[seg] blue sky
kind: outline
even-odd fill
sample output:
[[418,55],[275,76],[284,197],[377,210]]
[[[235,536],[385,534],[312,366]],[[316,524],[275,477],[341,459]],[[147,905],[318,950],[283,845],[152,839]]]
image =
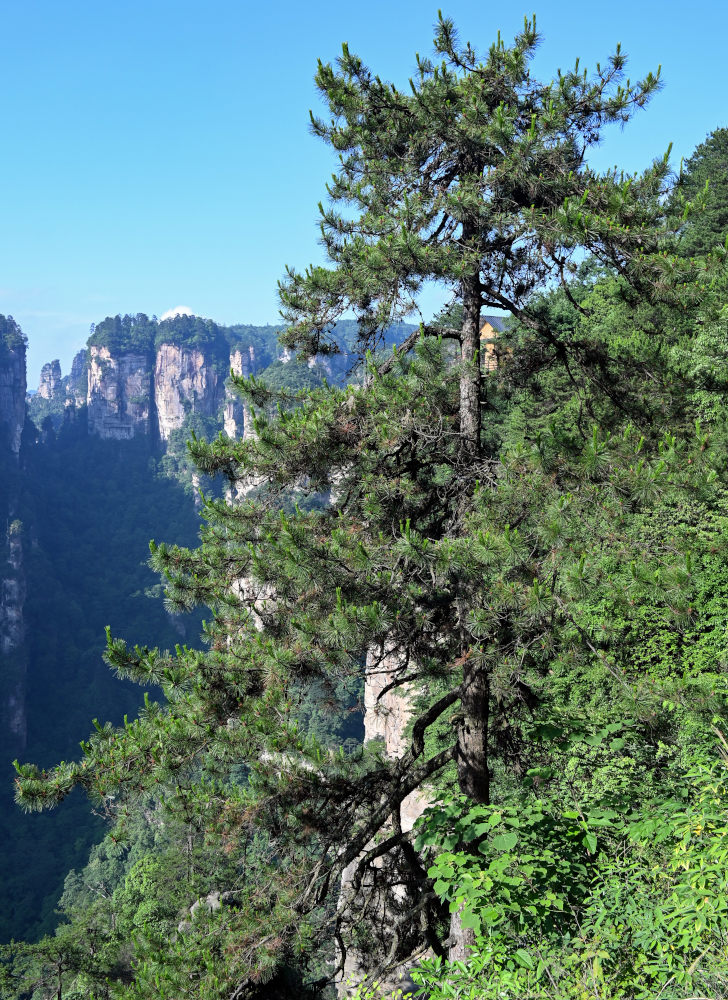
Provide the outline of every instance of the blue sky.
[[[287,263],[299,267],[319,258],[316,207],[335,162],[328,150],[308,134],[308,109],[318,107],[312,79],[317,59],[334,60],[344,40],[382,76],[404,84],[414,69],[414,52],[429,53],[438,4],[457,22],[462,37],[485,49],[499,30],[509,39],[534,8],[534,0],[492,2],[370,0],[367,4],[270,2],[162,0],[0,0],[2,155],[0,159],[0,312],[14,315],[30,338],[29,386],[36,386],[41,364],[58,356],[66,373],[74,351],[84,345],[90,323],[117,312],[161,313],[180,303],[221,322],[277,322],[276,283]],[[640,170],[672,142],[675,166],[714,128],[727,125],[725,69],[728,5],[716,0],[696,0],[688,5],[669,2],[545,0],[535,8],[543,41],[535,62],[536,73],[549,78],[579,55],[583,67],[605,60],[618,40],[630,57],[628,69],[635,80],[662,63],[665,88],[624,132],[613,129],[591,160],[598,166]]]

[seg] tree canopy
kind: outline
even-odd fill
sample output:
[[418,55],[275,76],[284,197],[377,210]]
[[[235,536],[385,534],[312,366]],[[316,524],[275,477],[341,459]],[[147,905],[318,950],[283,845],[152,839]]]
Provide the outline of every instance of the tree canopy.
[[8,316],[0,315],[0,352],[14,351],[19,348],[27,346],[27,338],[12,316]]
[[679,251],[687,256],[704,255],[717,248],[724,247],[728,228],[728,128],[718,128],[707,137],[682,166],[678,184],[670,202],[679,213],[686,203],[702,202],[700,212],[688,217],[683,228]]

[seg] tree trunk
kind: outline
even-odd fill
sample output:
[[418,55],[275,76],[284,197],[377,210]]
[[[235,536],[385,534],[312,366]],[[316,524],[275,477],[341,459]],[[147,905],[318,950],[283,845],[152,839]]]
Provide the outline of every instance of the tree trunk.
[[461,709],[463,717],[458,729],[456,760],[460,791],[475,803],[490,804],[490,778],[488,760],[489,686],[487,671],[471,656],[466,659],[463,669],[463,680],[460,692]]
[[[487,747],[489,686],[487,676],[477,658],[473,658],[465,622],[468,610],[464,594],[458,602],[461,634],[461,655],[463,659],[463,679],[460,695],[463,718],[458,731],[457,754],[458,781],[462,792],[476,803],[487,803],[489,799],[488,751]],[[463,453],[475,462],[480,455],[480,398],[481,378],[479,352],[480,344],[480,314],[481,290],[479,272],[465,278],[462,283],[463,315],[461,334],[461,359],[464,367],[460,377],[460,429]],[[467,240],[468,233],[464,231],[463,236]]]
[[480,348],[480,326],[481,292],[479,275],[477,273],[463,280],[462,286],[463,308],[463,317],[461,331],[461,360],[463,367],[460,377],[460,432],[463,451],[471,460],[476,460],[480,452],[480,399],[481,377],[479,352]]
[[[468,609],[466,600],[462,600],[459,608],[463,665],[463,679],[460,691],[462,717],[457,736],[456,761],[460,791],[475,803],[488,804],[490,799],[490,780],[488,760],[489,682],[487,673],[478,657],[473,655],[465,625]],[[462,454],[473,463],[479,458],[481,422],[480,399],[481,380],[480,357],[480,315],[481,293],[479,274],[475,274],[464,280],[462,285],[463,317],[461,332],[461,359],[463,367],[460,377],[460,427]],[[451,916],[449,958],[454,961],[467,961],[475,939],[473,931],[462,927],[460,911]]]
[[[488,746],[489,702],[489,680],[487,672],[479,661],[471,655],[464,664],[460,698],[463,717],[458,729],[456,755],[459,790],[475,803],[490,804],[490,780]],[[449,957],[451,961],[468,962],[471,947],[476,943],[473,929],[462,927],[460,910],[451,915]]]

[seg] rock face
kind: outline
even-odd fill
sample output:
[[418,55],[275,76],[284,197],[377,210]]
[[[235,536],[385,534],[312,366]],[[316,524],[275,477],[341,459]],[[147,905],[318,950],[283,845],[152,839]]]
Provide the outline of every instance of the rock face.
[[216,414],[221,402],[223,383],[214,364],[199,350],[169,343],[160,345],[157,353],[154,377],[154,394],[160,439],[167,442],[172,431],[182,426],[187,413],[193,412],[208,416]]
[[27,735],[25,699],[27,664],[25,645],[25,627],[23,614],[26,591],[23,561],[22,528],[19,522],[11,522],[5,541],[5,557],[0,563],[0,661],[2,665],[0,713],[0,736],[5,744],[20,752],[25,748]]
[[[264,339],[257,349],[247,338],[251,336],[272,335],[267,328],[250,328],[253,332],[231,342],[220,329],[212,336],[208,320],[197,330],[175,329],[143,319],[144,323],[133,324],[133,317],[116,318],[116,325],[110,324],[106,339],[98,339],[98,330],[92,333],[88,356],[82,351],[75,357],[71,374],[62,380],[67,399],[79,407],[82,397],[88,401],[88,431],[103,438],[127,439],[148,433],[167,446],[173,432],[183,427],[189,414],[218,420],[229,438],[246,439],[254,434],[252,416],[248,405],[226,386],[228,372],[248,376],[268,366],[274,356],[283,363],[294,360],[291,351],[284,347],[275,355]],[[317,355],[309,360],[309,366],[332,381],[343,380],[349,366],[349,354],[345,350],[333,357]],[[44,377],[49,384],[58,374],[54,369]],[[82,394],[88,370],[88,392]],[[145,323],[149,326],[142,337],[139,330]]]
[[[378,738],[383,739],[386,756],[393,759],[402,757],[409,746],[404,734],[412,712],[411,700],[415,693],[410,685],[403,685],[385,692],[385,688],[402,668],[398,657],[386,651],[381,659],[370,650],[367,656],[364,695],[364,716],[365,742]],[[430,799],[424,790],[417,789],[403,800],[400,811],[403,832],[408,832],[430,803]]]
[[[203,416],[216,417],[225,401],[225,429],[232,435],[242,430],[244,423],[244,406],[224,387],[224,378],[214,360],[198,349],[164,342],[157,351],[154,360],[145,353],[113,352],[107,347],[91,346],[89,357],[87,394],[89,431],[104,439],[128,439],[157,432],[163,444],[168,441],[172,432],[182,426],[188,413],[197,413]],[[73,398],[75,387],[83,383],[86,373],[86,354],[82,352],[75,358],[67,390],[69,398]],[[249,374],[255,359],[251,350],[235,350],[231,358],[231,365],[237,372]]]
[[[225,391],[224,426],[225,433],[232,439],[244,434],[248,423],[245,419],[246,404],[241,400],[239,396],[226,386]],[[254,351],[251,345],[250,352],[241,350],[233,350],[230,357],[230,369],[237,376],[248,376],[253,368],[254,362]]]
[[112,356],[108,348],[92,346],[90,350],[87,399],[89,431],[104,439],[126,440],[136,436],[149,434],[152,428],[153,389],[151,363],[148,355],[140,353],[124,353],[117,357]]
[[[365,742],[375,739],[382,739],[386,756],[396,760],[407,751],[406,727],[412,713],[412,700],[416,691],[408,684],[386,690],[392,679],[402,674],[403,662],[399,654],[386,648],[382,650],[370,649],[367,654],[365,672],[364,707]],[[396,911],[402,905],[412,901],[412,889],[408,889],[405,875],[391,895],[377,889],[379,876],[392,862],[386,858],[377,858],[363,876],[360,891],[368,894],[376,912],[370,922],[381,936],[380,949],[386,952]],[[370,961],[357,945],[350,943],[346,951],[341,977],[337,985],[340,999],[349,996],[354,987],[359,985],[371,971]],[[411,831],[416,820],[432,802],[426,790],[417,789],[404,799],[399,809],[402,833]],[[414,988],[409,976],[410,960],[378,980],[382,994],[395,996]],[[340,900],[341,905],[349,905],[352,900],[352,888],[359,859],[355,859],[342,874]]]
[[9,447],[17,459],[19,453],[21,438],[25,419],[26,365],[25,346],[12,349],[7,349],[0,354],[0,447]]
[[68,398],[73,400],[75,406],[80,406],[86,403],[88,388],[87,353],[86,350],[80,350],[73,358],[70,374],[68,378],[66,393]]
[[50,432],[46,421],[50,420],[52,427],[56,430],[65,422],[74,420],[78,409],[86,405],[88,392],[87,359],[87,350],[77,352],[73,360],[70,374],[62,375],[60,362],[56,359],[44,365],[41,371],[38,391],[27,397],[28,415],[32,423],[46,435]]
[[26,371],[25,346],[21,343],[12,348],[2,344],[0,352],[0,520],[0,678],[0,740],[5,748],[17,753],[24,749],[26,740],[25,690],[27,667],[27,651],[25,645],[24,607],[26,586],[23,559],[23,535],[21,523],[14,519],[18,500],[16,476],[25,416]]
[[40,377],[40,381],[38,391],[38,395],[43,398],[49,400],[53,399],[58,391],[62,381],[60,361],[56,359],[42,366]]

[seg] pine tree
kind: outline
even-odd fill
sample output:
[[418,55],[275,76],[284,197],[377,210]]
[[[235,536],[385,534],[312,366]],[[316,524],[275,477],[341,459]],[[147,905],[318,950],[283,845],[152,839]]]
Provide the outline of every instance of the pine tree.
[[[426,281],[440,282],[461,306],[459,327],[424,322],[390,359],[368,368],[360,385],[315,392],[273,421],[259,416],[253,440],[192,442],[191,453],[203,473],[224,475],[233,494],[246,478],[259,486],[238,503],[208,499],[201,546],[194,552],[163,544],[152,551],[174,609],[209,605],[208,651],[131,649],[109,636],[108,661],[120,674],[164,688],[166,706],[149,705],[120,731],[99,725],[79,761],[47,771],[21,766],[18,800],[30,809],[50,806],[79,784],[105,805],[155,793],[176,813],[204,826],[213,843],[243,857],[255,829],[264,828],[269,875],[214,932],[229,996],[253,996],[263,978],[335,935],[345,948],[378,892],[386,894],[394,917],[386,952],[374,941],[371,970],[398,964],[423,943],[444,955],[447,922],[410,835],[401,829],[400,804],[426,782],[453,783],[473,803],[489,803],[494,779],[506,784],[524,772],[534,751],[525,734],[536,705],[544,713],[555,696],[549,681],[554,667],[604,661],[594,630],[609,627],[582,599],[625,607],[647,600],[681,611],[680,571],[654,575],[659,558],[629,532],[634,510],[650,503],[679,458],[660,427],[646,440],[635,426],[627,384],[644,380],[643,370],[600,337],[570,336],[591,306],[569,280],[585,252],[611,276],[624,300],[635,294],[668,299],[687,265],[664,252],[671,237],[663,224],[666,157],[639,176],[596,175],[586,156],[609,122],[627,122],[660,84],[651,73],[637,86],[623,81],[624,56],[619,51],[591,78],[577,68],[546,84],[532,79],[528,66],[539,37],[530,21],[509,49],[499,38],[484,59],[458,42],[452,23],[440,18],[435,43],[439,64],[421,58],[409,93],[384,83],[345,47],[337,70],[320,64],[316,80],[333,116],[312,126],[342,157],[322,215],[322,236],[332,266],[289,273],[281,286],[287,345],[307,356],[332,350],[330,327],[349,308],[359,318],[359,349],[376,348],[389,324],[416,313],[416,294]],[[333,753],[298,729],[297,703],[308,688],[331,689],[360,673],[364,653],[398,662],[392,684],[416,684],[419,699],[407,751],[394,762],[370,746],[355,754]],[[542,370],[556,369],[565,412],[598,397],[614,416],[612,434],[581,421],[563,434],[541,406],[533,438],[499,412],[520,390],[505,373],[484,379],[478,355],[482,308],[500,308],[512,316],[517,343],[537,343]],[[555,281],[575,322],[557,320],[536,293]],[[233,379],[255,404],[272,396],[254,380]],[[352,891],[337,909],[335,902],[342,872],[353,865]],[[455,918],[450,941],[461,955],[469,936]],[[635,567],[627,577],[604,569],[625,559]],[[324,507],[316,499],[334,487],[337,501]]]
[[677,184],[670,198],[670,207],[680,228],[679,252],[685,256],[702,256],[724,248],[728,232],[728,128],[719,128],[709,134],[682,166]]
[[[547,85],[530,77],[529,63],[538,42],[535,20],[528,21],[510,49],[499,37],[483,60],[469,44],[459,45],[453,23],[440,15],[434,47],[440,63],[418,58],[418,75],[407,94],[377,78],[345,45],[338,70],[320,63],[316,83],[331,112],[330,121],[312,118],[312,130],[340,153],[341,165],[328,190],[332,207],[320,207],[322,240],[333,266],[310,269],[304,276],[290,272],[280,291],[289,328],[282,339],[290,346],[311,353],[327,348],[326,329],[345,308],[359,316],[362,346],[373,346],[386,323],[416,311],[415,295],[428,279],[449,288],[462,308],[460,327],[438,331],[458,342],[460,353],[459,447],[464,465],[473,465],[481,457],[481,413],[480,318],[482,307],[504,309],[565,356],[568,346],[554,343],[554,334],[532,306],[534,292],[557,279],[568,292],[567,278],[583,251],[640,285],[660,282],[653,254],[658,248],[659,197],[668,169],[664,158],[638,179],[596,174],[587,166],[586,155],[609,122],[626,123],[659,86],[659,75],[648,74],[637,86],[622,82],[625,59],[619,48],[593,79],[576,67]],[[464,718],[457,737],[460,788],[476,801],[488,801],[487,724],[488,691],[483,673],[468,658],[469,640],[464,636],[460,654],[466,666],[460,695]]]

